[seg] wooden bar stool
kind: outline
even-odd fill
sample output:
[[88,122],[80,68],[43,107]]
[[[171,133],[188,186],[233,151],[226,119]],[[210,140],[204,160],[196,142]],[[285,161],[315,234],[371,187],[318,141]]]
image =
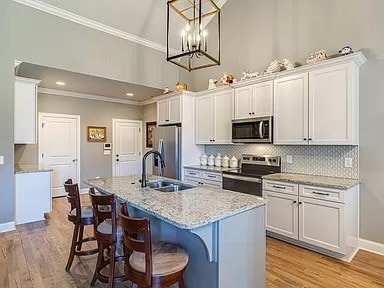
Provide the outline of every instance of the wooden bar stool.
[[151,243],[150,222],[149,218],[138,219],[129,217],[126,204],[122,203],[120,207],[119,214],[121,224],[123,231],[123,238],[126,258],[125,261],[125,273],[130,281],[139,287],[146,288],[154,287],[159,288],[165,288],[177,283],[180,288],[184,288],[183,275],[189,260],[189,256],[185,249],[178,245],[171,243],[163,242]]
[[82,244],[91,241],[95,241],[94,237],[83,238],[84,230],[84,226],[93,224],[93,214],[91,206],[81,206],[81,201],[80,197],[78,184],[73,184],[72,179],[68,179],[64,184],[65,190],[67,194],[67,199],[71,206],[68,215],[68,220],[74,224],[74,228],[72,240],[69,257],[67,263],[65,270],[68,272],[70,269],[74,259],[74,256],[86,256],[96,254],[99,249],[82,250]]
[[[127,280],[126,276],[115,276],[115,263],[126,260],[124,256],[116,256],[117,247],[122,246],[122,229],[118,221],[115,195],[97,195],[94,188],[90,188],[89,191],[90,199],[92,204],[94,219],[94,234],[99,248],[96,266],[93,278],[91,282],[91,286],[94,286],[97,280],[98,280],[104,283],[108,283],[108,287],[112,288],[114,284],[123,282]],[[104,268],[109,265],[109,274],[107,277],[101,273]],[[104,250],[107,249],[110,253],[110,257],[106,260],[104,256]]]

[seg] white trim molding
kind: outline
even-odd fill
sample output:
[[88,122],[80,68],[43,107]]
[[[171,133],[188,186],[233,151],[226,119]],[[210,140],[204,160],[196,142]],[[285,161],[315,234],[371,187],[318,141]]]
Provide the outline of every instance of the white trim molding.
[[368,240],[362,239],[360,237],[359,245],[361,250],[369,251],[370,252],[384,256],[384,244]]
[[[84,17],[68,11],[46,3],[38,0],[13,0],[13,1],[21,4],[41,11],[76,23],[99,31],[133,42],[165,53],[166,51],[166,46],[138,36],[129,33],[98,22]],[[172,50],[172,52],[177,53],[177,50]]]
[[3,233],[15,230],[16,229],[15,222],[16,221],[11,221],[13,222],[1,223],[0,224],[0,233]]
[[22,65],[22,61],[16,60],[14,60],[14,66],[15,68],[19,66],[21,63]]

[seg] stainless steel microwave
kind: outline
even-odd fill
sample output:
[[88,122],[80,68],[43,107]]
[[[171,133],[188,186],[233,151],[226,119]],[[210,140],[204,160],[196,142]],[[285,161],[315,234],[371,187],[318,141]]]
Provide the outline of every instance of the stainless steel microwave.
[[237,143],[272,143],[272,128],[273,124],[272,117],[264,117],[260,118],[256,118],[240,120],[232,120],[232,142]]

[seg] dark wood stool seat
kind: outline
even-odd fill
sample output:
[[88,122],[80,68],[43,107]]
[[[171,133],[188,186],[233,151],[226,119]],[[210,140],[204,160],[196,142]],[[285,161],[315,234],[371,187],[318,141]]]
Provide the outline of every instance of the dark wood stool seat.
[[[90,206],[82,207],[81,204],[80,195],[79,191],[78,184],[74,184],[70,178],[64,184],[65,190],[67,193],[67,197],[68,201],[71,205],[70,211],[68,214],[68,220],[74,224],[74,228],[72,240],[69,257],[67,263],[65,270],[68,272],[70,269],[74,259],[74,256],[86,256],[95,254],[99,251],[96,249],[82,250],[82,244],[91,241],[95,241],[94,237],[83,238],[84,230],[84,226],[93,224],[93,213],[88,213],[93,210]],[[77,213],[78,210],[81,213]]]
[[[120,283],[126,281],[127,279],[125,275],[117,276],[115,274],[115,263],[120,262],[125,260],[125,256],[116,256],[117,247],[122,246],[122,229],[117,219],[116,199],[114,195],[96,195],[94,188],[90,188],[89,194],[92,205],[94,220],[94,234],[97,241],[99,249],[98,253],[98,257],[93,278],[90,285],[94,286],[97,280],[98,280],[104,283],[108,283],[108,287],[111,288],[116,283]],[[102,270],[109,265],[109,271],[108,275],[103,275]],[[105,259],[104,254],[105,249],[109,250],[110,259]]]
[[125,263],[125,273],[130,281],[141,288],[149,288],[153,287],[160,288],[164,288],[169,287],[177,283],[180,288],[184,288],[183,275],[189,260],[189,256],[186,250],[177,244],[165,242],[159,242],[152,244],[151,240],[150,225],[150,220],[147,218],[139,219],[129,217],[128,212],[127,205],[123,202],[120,207],[119,214],[120,219],[123,230],[123,238],[126,258]]

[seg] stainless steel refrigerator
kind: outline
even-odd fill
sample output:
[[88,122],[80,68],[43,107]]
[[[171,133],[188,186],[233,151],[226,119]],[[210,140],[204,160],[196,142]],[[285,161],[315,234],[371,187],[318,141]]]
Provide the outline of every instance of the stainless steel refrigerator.
[[[165,161],[165,166],[163,176],[166,177],[180,180],[181,178],[181,127],[173,126],[166,126],[154,128],[153,133],[153,148],[161,153]],[[161,175],[161,165],[159,159],[155,156],[154,160],[153,175]]]

